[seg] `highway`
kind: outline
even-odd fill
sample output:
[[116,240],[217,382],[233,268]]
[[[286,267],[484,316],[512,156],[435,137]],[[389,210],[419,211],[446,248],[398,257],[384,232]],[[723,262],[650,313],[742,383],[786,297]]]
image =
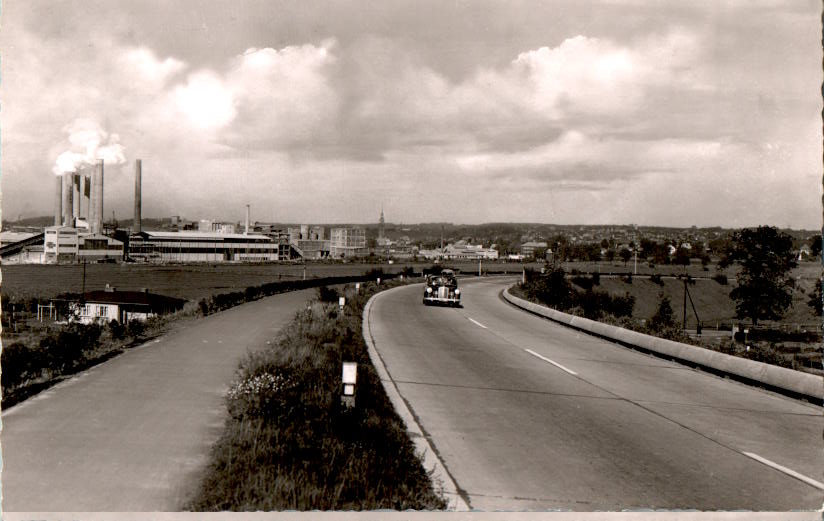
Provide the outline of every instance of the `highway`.
[[408,408],[470,508],[483,511],[568,509],[579,511],[640,509],[754,510],[759,511],[818,510],[824,500],[822,438],[824,423],[821,408],[708,374],[571,330],[513,307],[501,299],[500,292],[515,279],[469,279],[462,283],[463,309],[422,306],[422,285],[409,286],[378,294],[367,317],[368,329],[380,358]]
[[260,348],[275,335],[314,294],[314,289],[276,295],[193,321],[171,333],[119,355],[9,409],[2,413],[2,507],[5,512],[95,512],[178,511],[191,495],[208,460],[210,448],[221,433],[226,415],[223,398],[239,361],[250,348]]

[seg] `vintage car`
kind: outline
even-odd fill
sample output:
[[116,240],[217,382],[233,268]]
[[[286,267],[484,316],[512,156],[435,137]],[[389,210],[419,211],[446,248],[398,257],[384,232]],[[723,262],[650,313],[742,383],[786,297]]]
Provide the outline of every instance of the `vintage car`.
[[437,274],[427,275],[423,298],[424,305],[439,304],[457,307],[461,307],[460,298],[461,293],[457,283],[457,279],[453,270],[444,270]]

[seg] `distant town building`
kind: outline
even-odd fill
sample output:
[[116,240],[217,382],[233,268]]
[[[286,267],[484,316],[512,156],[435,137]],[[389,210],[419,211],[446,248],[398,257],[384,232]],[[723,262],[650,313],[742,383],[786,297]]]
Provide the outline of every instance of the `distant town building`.
[[330,256],[336,259],[363,256],[368,254],[365,230],[359,227],[340,227],[331,229],[330,238]]
[[468,245],[464,243],[447,244],[443,249],[423,250],[418,251],[418,255],[429,260],[439,259],[460,260],[477,260],[481,259],[490,260],[495,260],[499,258],[499,252],[491,248],[484,248],[480,245]]
[[541,241],[531,241],[525,243],[521,245],[521,255],[525,258],[535,257],[536,251],[541,250],[546,250],[548,247],[548,243]]

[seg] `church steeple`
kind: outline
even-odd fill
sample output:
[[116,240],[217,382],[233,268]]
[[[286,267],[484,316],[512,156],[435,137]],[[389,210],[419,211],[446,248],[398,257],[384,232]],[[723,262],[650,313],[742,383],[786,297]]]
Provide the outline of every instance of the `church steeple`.
[[379,221],[378,234],[378,238],[380,239],[384,239],[385,237],[385,222],[383,208],[381,208],[381,212]]

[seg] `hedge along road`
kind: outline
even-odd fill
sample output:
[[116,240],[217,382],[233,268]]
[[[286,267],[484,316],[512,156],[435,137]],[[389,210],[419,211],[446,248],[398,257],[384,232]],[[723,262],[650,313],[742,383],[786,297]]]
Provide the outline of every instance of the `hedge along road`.
[[375,296],[368,319],[368,330],[393,382],[471,508],[482,510],[539,510],[556,508],[589,511],[655,508],[672,509],[781,511],[820,508],[824,495],[821,475],[824,459],[820,447],[823,422],[821,408],[701,372],[580,333],[512,307],[500,298],[501,290],[514,282],[489,279],[462,283],[464,309],[424,307],[421,284],[388,291]]
[[252,348],[258,348],[271,340],[306,302],[314,297],[315,289],[274,295],[194,321],[177,330],[116,357],[5,411],[2,416],[3,512],[177,511],[192,492],[208,460],[209,450],[221,432],[226,415],[223,398],[240,360]]

